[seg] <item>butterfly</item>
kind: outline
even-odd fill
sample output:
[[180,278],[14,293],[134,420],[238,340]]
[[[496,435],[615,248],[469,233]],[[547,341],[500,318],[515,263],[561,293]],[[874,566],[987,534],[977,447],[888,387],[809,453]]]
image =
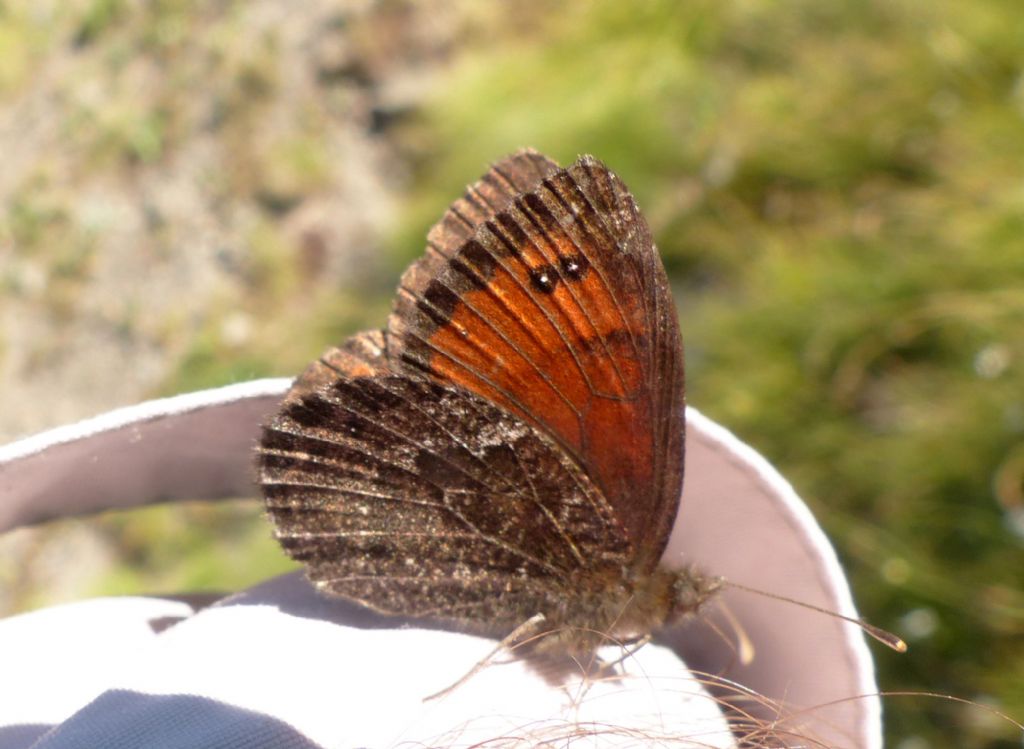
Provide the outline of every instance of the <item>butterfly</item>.
[[470,631],[509,632],[531,619],[548,633],[537,646],[572,656],[590,656],[606,642],[640,639],[666,623],[697,611],[722,583],[692,568],[673,570],[659,564],[682,496],[685,427],[683,353],[675,304],[648,226],[623,182],[601,162],[587,155],[566,168],[527,148],[500,160],[455,202],[428,234],[426,254],[404,272],[386,329],[358,334],[312,363],[293,384],[276,415],[264,427],[257,454],[259,480],[276,537],[288,555],[304,564],[315,587],[384,614],[448,621]]

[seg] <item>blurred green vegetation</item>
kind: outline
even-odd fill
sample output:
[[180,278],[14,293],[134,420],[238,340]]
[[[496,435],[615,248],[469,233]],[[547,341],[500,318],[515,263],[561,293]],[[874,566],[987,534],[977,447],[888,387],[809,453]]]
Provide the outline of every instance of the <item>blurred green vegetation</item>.
[[[1024,717],[1024,69],[1020,6],[1010,2],[677,2],[532,4],[528,24],[466,51],[420,125],[424,159],[411,231],[399,244],[408,253],[438,207],[487,161],[526,143],[566,161],[593,152],[617,170],[634,191],[651,224],[678,291],[687,356],[689,401],[757,447],[793,482],[821,519],[850,569],[858,603],[874,623],[906,635],[912,647],[908,656],[876,651],[882,689],[934,691],[972,699]],[[886,700],[887,731],[891,746],[1018,747],[1020,735],[976,709],[907,696]]]
[[92,582],[87,593],[92,596],[119,595],[156,591],[175,592],[232,592],[294,568],[293,564],[277,553],[268,537],[264,519],[254,516],[250,502],[237,500],[218,504],[194,503],[183,505],[157,505],[127,512],[107,513],[101,527],[117,550],[120,562],[113,571]]
[[[848,564],[860,610],[874,623],[907,636],[912,650],[903,657],[875,648],[882,689],[947,693],[1024,717],[1024,46],[1018,0],[890,0],[679,2],[528,2],[467,7],[472,32],[457,37],[422,106],[383,131],[415,169],[404,217],[389,239],[393,275],[422,251],[424,231],[488,162],[528,144],[564,162],[592,152],[622,175],[649,219],[677,291],[687,352],[689,401],[765,453],[811,504]],[[162,392],[176,392],[271,372],[296,372],[313,350],[385,318],[390,291],[373,280],[341,297],[302,278],[276,220],[309,193],[327,189],[335,173],[324,140],[331,123],[316,115],[269,145],[259,136],[266,103],[285,96],[272,39],[258,47],[231,43],[231,16],[206,36],[197,4],[160,2],[150,12],[161,20],[130,30],[131,5],[117,0],[82,4],[75,44],[110,43],[112,62],[134,54],[165,55],[172,73],[154,100],[83,112],[76,140],[97,162],[152,163],[190,135],[178,102],[197,81],[170,63],[193,37],[209,45],[218,132],[236,167],[213,184],[219,200],[248,195],[264,212],[247,230],[246,293],[223,300],[224,317],[241,308],[257,322],[261,333],[244,346],[227,346],[218,315],[196,333]],[[231,588],[282,567],[260,526],[226,511],[226,522],[194,517],[184,527],[174,512],[156,509],[134,527],[118,516],[109,527],[133,549],[124,572],[99,585],[104,592],[164,586]],[[888,744],[899,749],[1020,747],[1020,736],[979,709],[918,696],[885,700]],[[69,237],[49,182],[14,207],[13,232],[34,252],[49,254],[72,286],[94,252],[88,238]],[[0,92],[27,84],[32,59],[50,42],[15,12],[0,12]],[[238,535],[228,553],[202,551],[220,535]]]

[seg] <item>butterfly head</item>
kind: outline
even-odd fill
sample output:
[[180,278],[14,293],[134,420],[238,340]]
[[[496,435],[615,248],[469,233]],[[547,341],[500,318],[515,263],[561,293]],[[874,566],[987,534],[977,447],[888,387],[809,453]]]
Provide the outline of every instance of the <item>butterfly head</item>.
[[705,603],[711,598],[723,587],[724,579],[720,577],[709,575],[693,567],[687,567],[674,573],[674,578],[672,582],[671,595],[672,602],[668,620],[672,621],[699,612]]

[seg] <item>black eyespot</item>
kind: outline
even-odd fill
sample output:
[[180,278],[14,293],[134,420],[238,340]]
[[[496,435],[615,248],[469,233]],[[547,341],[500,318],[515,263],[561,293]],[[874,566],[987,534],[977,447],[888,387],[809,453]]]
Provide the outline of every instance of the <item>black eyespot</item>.
[[585,277],[590,268],[589,261],[582,255],[578,253],[571,254],[560,257],[560,266],[564,277],[573,281],[578,281]]
[[560,279],[559,274],[553,266],[545,264],[531,269],[529,273],[532,284],[539,291],[546,294],[553,293]]

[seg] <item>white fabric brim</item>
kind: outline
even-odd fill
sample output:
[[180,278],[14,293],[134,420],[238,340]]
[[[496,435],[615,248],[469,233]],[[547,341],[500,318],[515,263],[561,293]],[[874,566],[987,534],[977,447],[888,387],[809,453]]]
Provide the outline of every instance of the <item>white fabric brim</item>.
[[[298,575],[289,574],[195,613],[182,602],[139,598],[96,600],[0,620],[0,749],[30,746],[53,749],[84,746],[319,746],[464,745],[506,736],[531,746],[590,732],[600,745],[636,745],[643,737],[676,743],[690,735],[693,746],[729,746],[717,700],[728,699],[753,717],[772,721],[780,735],[804,735],[833,746],[881,747],[880,709],[870,655],[859,629],[836,619],[734,589],[720,596],[755,647],[754,659],[744,666],[735,653],[736,628],[716,610],[626,660],[623,678],[571,687],[553,686],[533,667],[505,656],[441,699],[424,704],[421,699],[458,679],[494,647],[494,642],[438,630],[390,627],[350,603],[322,598]],[[140,404],[0,447],[0,531],[53,518],[151,502],[253,495],[252,451],[260,424],[273,410],[291,381],[263,380]],[[694,409],[687,409],[687,462],[683,505],[663,562],[672,567],[691,564],[741,584],[856,616],[845,576],[825,535],[787,482],[757,453]],[[155,620],[178,621],[165,630],[150,625]],[[709,694],[701,685],[716,681]]]

